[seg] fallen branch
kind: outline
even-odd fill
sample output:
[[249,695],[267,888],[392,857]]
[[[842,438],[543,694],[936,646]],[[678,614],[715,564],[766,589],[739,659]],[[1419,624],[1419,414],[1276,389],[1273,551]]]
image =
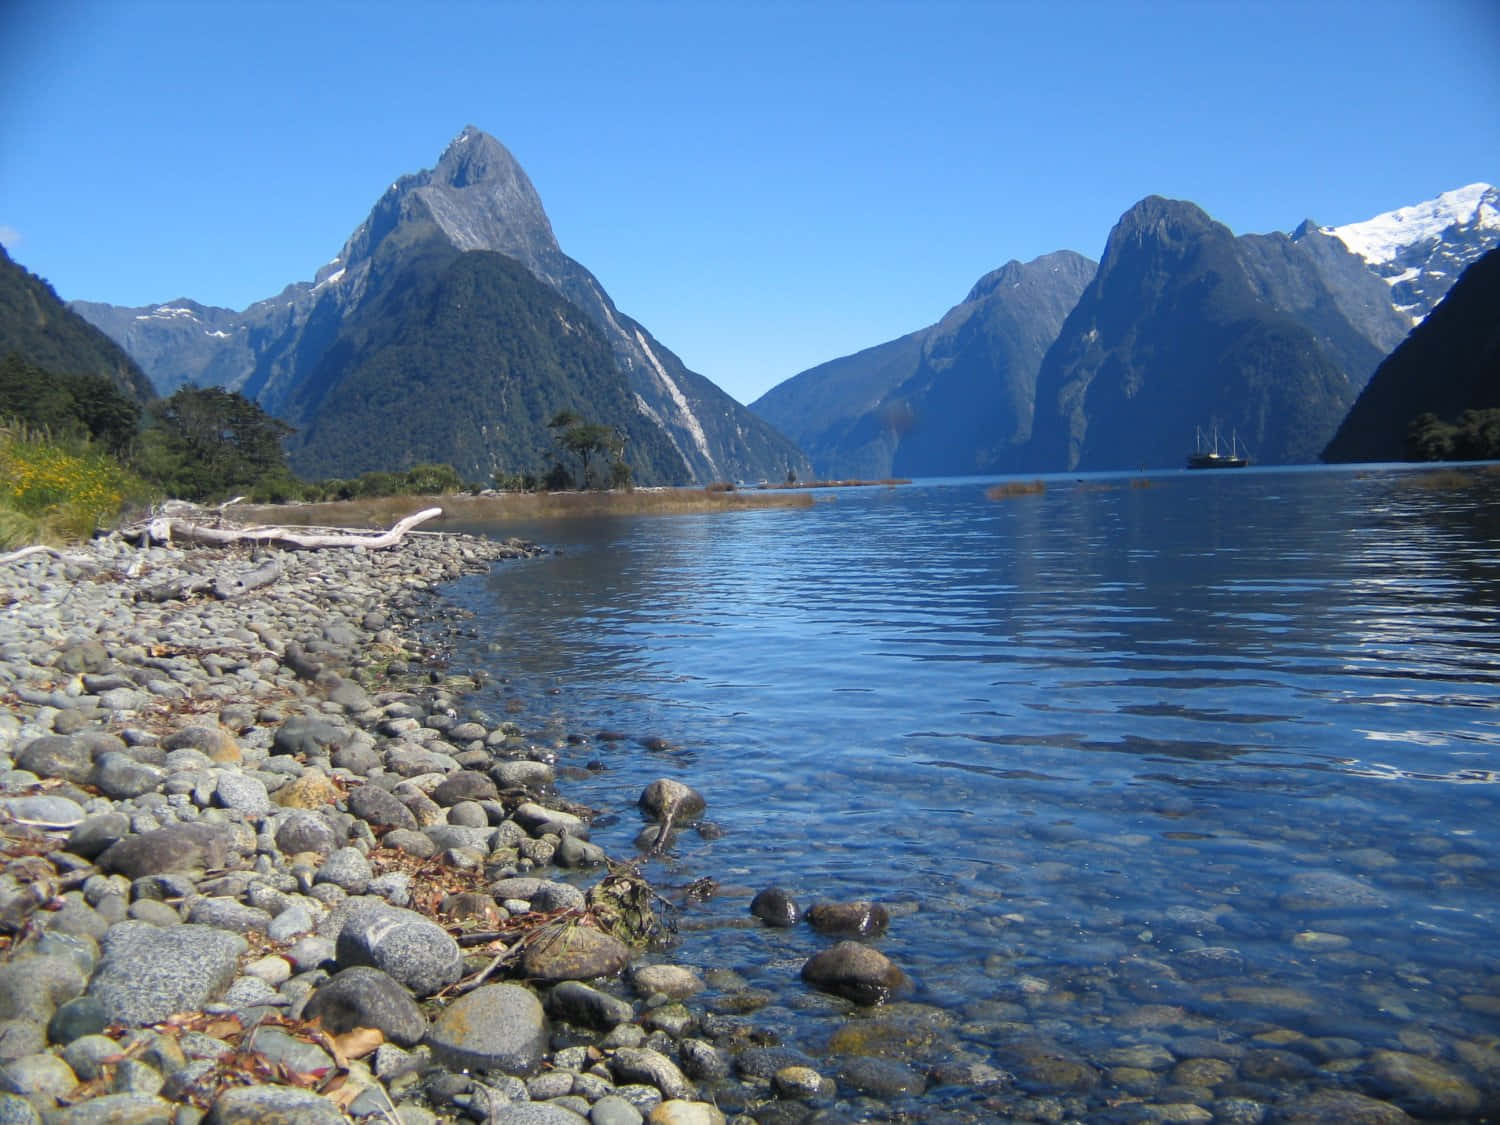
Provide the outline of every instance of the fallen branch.
[[161,516],[151,520],[144,528],[145,535],[151,542],[170,543],[174,537],[184,542],[220,545],[249,544],[275,546],[296,549],[314,549],[348,547],[375,550],[396,545],[414,526],[441,515],[443,511],[439,506],[415,513],[401,520],[385,532],[373,535],[338,533],[311,534],[281,526],[254,527],[235,529],[210,527],[179,517]]

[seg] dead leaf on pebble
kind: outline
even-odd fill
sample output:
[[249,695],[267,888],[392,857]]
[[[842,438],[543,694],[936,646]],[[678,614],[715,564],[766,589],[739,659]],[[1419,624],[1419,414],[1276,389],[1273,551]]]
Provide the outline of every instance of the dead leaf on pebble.
[[344,1059],[361,1059],[374,1051],[385,1042],[383,1033],[377,1028],[360,1027],[332,1038],[338,1053]]

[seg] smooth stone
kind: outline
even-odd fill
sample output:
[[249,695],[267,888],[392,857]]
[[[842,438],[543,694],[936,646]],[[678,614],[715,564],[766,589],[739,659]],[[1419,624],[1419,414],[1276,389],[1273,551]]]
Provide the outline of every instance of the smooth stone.
[[565,980],[551,989],[546,997],[546,1010],[551,1017],[565,1022],[603,1030],[608,1030],[633,1018],[635,1009],[627,1002],[575,980]]
[[437,1062],[455,1069],[497,1070],[507,1074],[524,1076],[533,1073],[541,1063],[547,1040],[547,1025],[541,1003],[528,988],[502,983],[481,986],[452,1002],[440,1013],[425,1037]]
[[521,961],[523,973],[530,979],[547,982],[571,980],[584,980],[619,974],[629,962],[631,954],[629,947],[612,936],[586,925],[552,924],[537,932],[529,941]]
[[386,973],[369,966],[353,966],[339,972],[318,987],[306,1004],[303,1014],[307,1018],[317,1018],[328,1031],[336,1035],[361,1027],[378,1028],[390,1042],[409,1047],[419,1043],[427,1030],[426,1019],[407,990]]
[[313,876],[315,883],[329,883],[352,895],[364,894],[373,875],[373,870],[366,855],[353,845],[334,849]]
[[1459,1073],[1442,1063],[1422,1056],[1391,1050],[1376,1050],[1370,1055],[1367,1065],[1368,1080],[1374,1092],[1388,1096],[1408,1112],[1423,1117],[1460,1117],[1477,1113],[1482,1101],[1479,1091]]
[[292,716],[286,720],[277,731],[272,746],[272,754],[320,756],[346,745],[353,739],[353,732],[347,728],[325,720],[300,716]]
[[58,1098],[72,1090],[78,1083],[78,1077],[63,1059],[50,1053],[38,1053],[11,1060],[0,1068],[0,1091],[19,1095],[35,1103],[40,1102],[50,1106],[52,1099]]
[[764,889],[757,893],[752,900],[749,909],[751,914],[768,925],[776,927],[794,927],[800,918],[800,911],[797,903],[791,893],[779,887],[772,886]]
[[498,792],[494,783],[486,774],[470,770],[458,770],[448,775],[429,795],[439,806],[448,807],[467,801],[492,800],[498,798]]
[[241,812],[248,816],[257,817],[270,812],[272,806],[265,784],[257,778],[238,772],[225,772],[219,776],[214,793],[215,803],[219,806]]
[[651,1109],[646,1119],[649,1125],[725,1125],[725,1115],[716,1107],[708,1103],[676,1099],[671,1099],[662,1102]]
[[0,1091],[0,1125],[42,1125],[43,1119],[34,1107],[21,1096],[7,1091]]
[[706,987],[704,981],[691,970],[682,966],[666,964],[652,964],[637,966],[631,973],[631,980],[637,991],[646,996],[659,994],[674,1000],[681,1000],[700,992]]
[[222,827],[200,822],[174,824],[125,838],[107,848],[98,858],[98,865],[102,871],[122,874],[131,879],[165,873],[200,873],[227,866],[231,847],[229,833]]
[[1274,1122],[1278,1125],[1326,1125],[1331,1122],[1340,1125],[1411,1125],[1413,1119],[1398,1106],[1350,1090],[1324,1089],[1302,1096],[1293,1096],[1277,1104]]
[[590,1125],[641,1125],[644,1119],[640,1111],[625,1099],[613,1094],[607,1094],[594,1102],[591,1108],[589,1118]]
[[0,1020],[25,1019],[46,1025],[60,1005],[79,996],[87,985],[87,975],[74,958],[61,954],[34,954],[21,956],[10,961],[0,962]]
[[843,1060],[836,1073],[841,1082],[858,1091],[871,1097],[888,1098],[904,1095],[921,1095],[928,1085],[922,1074],[914,1068],[899,1060],[872,1056],[863,1056]]
[[66,797],[42,795],[0,798],[0,811],[5,817],[21,824],[42,826],[53,829],[74,828],[85,820],[85,810],[76,802]]
[[572,834],[562,836],[552,860],[559,866],[570,869],[601,866],[608,862],[608,857],[603,848]]
[[1278,897],[1280,909],[1291,911],[1312,911],[1371,910],[1386,907],[1389,903],[1387,896],[1364,881],[1338,872],[1321,870],[1297,873],[1291,877],[1289,888]]
[[351,790],[346,802],[350,813],[374,828],[385,828],[414,830],[419,827],[417,817],[392,793],[376,785],[367,783]]
[[643,791],[638,800],[638,807],[653,820],[662,821],[670,814],[679,824],[702,814],[706,809],[706,802],[701,793],[681,782],[667,778],[661,778],[650,783]]
[[905,988],[909,982],[897,966],[877,950],[847,939],[814,955],[805,962],[801,971],[802,979],[814,987],[863,1004],[877,1004],[889,999],[892,994]]
[[176,1120],[176,1112],[179,1107],[149,1092],[118,1092],[102,1095],[48,1114],[46,1119],[49,1125],[169,1125]]
[[79,738],[59,735],[48,735],[30,741],[15,755],[16,766],[44,778],[57,778],[79,785],[90,783],[95,758],[87,743]]
[[234,979],[239,955],[248,947],[241,936],[202,925],[182,925],[165,929],[134,921],[124,921],[110,928],[103,942],[101,958],[87,989],[118,1022],[137,1025],[160,1022],[176,1012],[198,1010],[221,997]]
[[60,1004],[47,1025],[47,1037],[49,1042],[60,1045],[68,1044],[84,1036],[97,1034],[111,1023],[111,1014],[95,996],[79,996]]
[[463,966],[462,954],[455,940],[440,926],[418,913],[382,903],[378,906],[361,908],[345,921],[336,938],[336,955],[339,966],[369,965],[381,970],[419,997],[430,996],[459,979]]
[[108,797],[117,800],[124,800],[140,796],[158,789],[167,778],[166,771],[139,761],[128,753],[112,752],[101,755],[94,762],[89,781]]
[[533,911],[542,912],[581,909],[586,905],[586,897],[583,891],[569,884],[531,877],[509,877],[492,882],[487,888],[488,893],[498,901],[519,900],[527,902]]
[[[310,769],[275,790],[272,800],[275,805],[284,808],[308,811],[320,810],[336,803],[343,797],[343,791],[327,776],[316,769]],[[320,850],[326,853],[333,845],[326,848],[306,850]],[[287,854],[296,854],[289,850]]]
[[848,903],[836,903],[820,902],[813,904],[807,911],[805,917],[814,930],[824,934],[848,936],[877,936],[885,932],[889,924],[889,914],[884,906],[866,901],[857,901]]
[[188,911],[188,922],[243,933],[267,933],[273,918],[267,911],[245,905],[235,899],[224,897],[203,897],[195,900]]
[[533,836],[549,834],[560,837],[572,835],[587,841],[590,834],[589,826],[581,817],[532,802],[519,804],[511,815],[514,820]]
[[332,1101],[311,1091],[285,1086],[234,1086],[220,1094],[204,1121],[204,1125],[343,1125],[347,1118]]
[[695,1098],[697,1092],[695,1086],[667,1056],[650,1048],[619,1048],[609,1061],[610,1070],[617,1083],[641,1083],[654,1086],[666,1100]]
[[490,776],[499,787],[504,789],[519,788],[531,790],[543,790],[555,782],[555,770],[550,764],[525,760],[501,761],[490,768]]
[[115,843],[129,835],[130,831],[130,818],[123,813],[111,811],[88,816],[76,825],[70,833],[64,846],[67,851],[87,859],[94,859]]

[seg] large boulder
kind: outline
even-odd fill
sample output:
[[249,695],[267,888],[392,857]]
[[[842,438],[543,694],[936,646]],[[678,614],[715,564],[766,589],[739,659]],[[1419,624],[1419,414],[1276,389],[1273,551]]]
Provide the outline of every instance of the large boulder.
[[801,976],[809,985],[863,1004],[874,1004],[883,1002],[908,985],[907,979],[900,969],[879,951],[854,941],[843,941],[814,955],[803,966]]
[[541,1004],[529,988],[503,983],[483,986],[460,997],[444,1009],[428,1032],[427,1042],[436,1061],[451,1068],[501,1072],[513,1075],[529,1075],[539,1067],[547,1041],[547,1024]]
[[427,1029],[427,1022],[410,994],[393,978],[376,968],[360,965],[344,969],[320,985],[308,1001],[303,1013],[306,1018],[317,1018],[330,1033],[341,1034],[362,1027],[379,1029],[387,1039],[403,1047],[413,1046],[421,1040]]
[[426,997],[457,981],[462,972],[462,955],[458,945],[445,930],[419,913],[379,903],[353,912],[340,930],[336,942],[336,961],[341,969],[357,965],[367,965],[379,969],[418,996]]
[[227,866],[232,843],[227,828],[200,822],[174,824],[120,840],[109,847],[97,858],[98,865],[104,872],[121,874],[133,879],[170,872],[194,874]]
[[139,1025],[160,1022],[176,1012],[197,1010],[223,996],[236,974],[239,956],[248,948],[244,937],[204,925],[186,924],[164,929],[134,920],[113,924],[103,941],[100,960],[89,983],[88,994],[100,1002],[113,1020],[126,1024]]

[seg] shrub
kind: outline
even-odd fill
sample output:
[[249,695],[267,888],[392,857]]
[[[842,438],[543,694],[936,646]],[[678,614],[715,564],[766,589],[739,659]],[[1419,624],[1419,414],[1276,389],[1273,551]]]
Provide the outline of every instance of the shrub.
[[101,525],[118,517],[127,497],[143,495],[144,487],[108,455],[85,443],[67,447],[44,435],[14,424],[0,425],[0,508],[9,513],[5,525],[6,537],[23,536],[32,542],[47,539],[76,540],[91,536]]

